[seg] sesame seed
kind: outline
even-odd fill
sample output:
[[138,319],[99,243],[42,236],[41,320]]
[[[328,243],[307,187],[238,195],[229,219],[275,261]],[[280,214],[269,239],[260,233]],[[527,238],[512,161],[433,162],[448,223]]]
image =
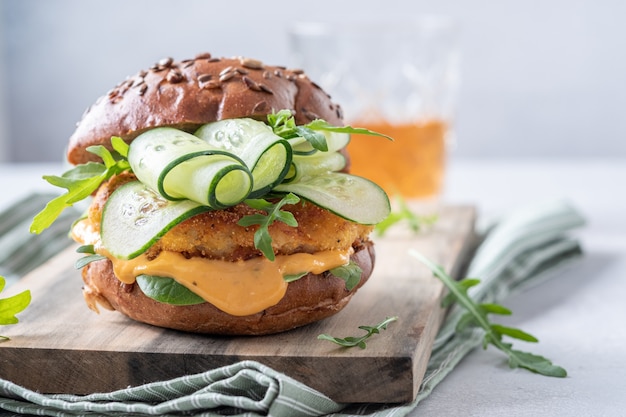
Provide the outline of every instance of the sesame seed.
[[263,65],[261,61],[255,59],[245,58],[241,58],[240,61],[241,65],[247,68],[252,69],[262,69]]
[[229,72],[225,72],[223,70],[221,74],[220,72],[219,81],[222,82],[227,81],[235,76],[236,72],[233,71]]
[[219,73],[219,76],[221,76],[231,72],[234,71],[234,67],[233,66],[229,66],[225,68]]
[[259,85],[254,81],[248,77],[247,76],[243,76],[242,79],[243,83],[249,88],[255,91],[261,91],[261,89]]
[[257,113],[265,111],[267,109],[268,105],[266,101],[261,101],[257,103],[256,103],[252,111],[253,113]]
[[197,79],[199,81],[197,82],[204,83],[209,81],[212,79],[212,75],[210,74],[201,74],[203,75],[199,75]]
[[258,84],[259,88],[263,91],[270,94],[274,94],[272,90],[264,84]]
[[172,65],[173,61],[174,60],[170,57],[166,57],[168,58],[164,58],[158,61],[158,65],[163,67],[168,68]]

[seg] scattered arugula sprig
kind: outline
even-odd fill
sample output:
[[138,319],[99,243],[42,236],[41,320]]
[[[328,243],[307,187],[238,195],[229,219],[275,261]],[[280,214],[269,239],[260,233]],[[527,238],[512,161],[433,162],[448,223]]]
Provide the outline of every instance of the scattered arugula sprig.
[[374,326],[359,326],[358,328],[366,331],[366,334],[362,336],[352,336],[341,338],[334,337],[327,334],[320,334],[318,337],[319,340],[326,340],[347,348],[354,347],[358,347],[362,349],[366,349],[366,340],[375,334],[379,334],[381,330],[386,330],[388,325],[398,319],[397,315],[392,317],[387,317],[386,319]]
[[[18,323],[19,321],[16,315],[25,309],[31,303],[31,294],[29,290],[25,290],[25,291],[7,298],[0,299],[0,325],[9,325]],[[0,276],[0,293],[4,289],[6,282],[4,277]],[[0,335],[0,340],[9,340],[8,337]]]
[[411,210],[406,203],[403,198],[398,196],[396,199],[398,203],[398,209],[393,211],[382,221],[375,226],[375,231],[377,235],[382,236],[393,226],[403,221],[406,221],[411,231],[417,234],[423,227],[433,225],[438,219],[438,214],[423,215],[419,215]]
[[261,251],[265,257],[272,261],[276,258],[272,246],[272,239],[269,233],[269,226],[275,221],[280,221],[290,226],[295,227],[298,225],[296,220],[291,212],[280,210],[285,204],[297,204],[301,199],[294,194],[290,193],[283,197],[280,201],[273,203],[263,199],[251,199],[244,201],[247,205],[253,208],[264,211],[267,214],[255,214],[244,216],[239,220],[238,225],[245,227],[256,225],[260,226],[254,234],[254,241],[255,247]]
[[49,227],[65,209],[90,196],[103,182],[115,175],[131,169],[126,158],[128,154],[128,145],[120,137],[113,137],[111,141],[115,154],[111,152],[102,145],[87,147],[88,151],[100,157],[104,163],[90,162],[76,166],[59,176],[48,175],[43,177],[49,184],[67,189],[66,193],[59,196],[49,202],[44,209],[35,216],[30,227],[30,233],[39,234]]
[[511,369],[522,368],[545,376],[558,377],[567,377],[567,372],[563,368],[552,364],[550,360],[541,356],[513,349],[511,343],[503,342],[503,335],[516,339],[528,342],[538,342],[537,338],[519,329],[491,323],[486,315],[491,314],[508,315],[513,314],[510,310],[498,304],[479,304],[468,295],[467,290],[481,282],[477,279],[465,279],[457,282],[447,274],[442,267],[436,264],[418,252],[410,250],[410,254],[428,267],[432,272],[448,289],[449,293],[443,300],[443,307],[450,306],[454,301],[468,311],[460,319],[455,330],[459,332],[469,327],[481,327],[485,332],[483,340],[483,349],[487,349],[490,344],[508,355],[508,363]]
[[305,139],[316,149],[324,152],[328,151],[328,146],[326,138],[322,133],[313,130],[304,126],[297,126],[294,118],[290,110],[281,110],[281,111],[267,115],[267,121],[275,134],[285,139],[289,139],[297,137],[301,137]]

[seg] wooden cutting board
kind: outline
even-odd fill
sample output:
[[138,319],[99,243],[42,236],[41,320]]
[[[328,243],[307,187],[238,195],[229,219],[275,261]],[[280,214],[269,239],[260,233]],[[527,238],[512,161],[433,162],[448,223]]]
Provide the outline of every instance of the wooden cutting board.
[[[134,322],[115,312],[104,311],[98,315],[88,309],[82,298],[80,272],[72,267],[77,255],[73,246],[29,274],[7,291],[8,295],[30,288],[33,297],[31,305],[19,315],[20,324],[1,328],[0,333],[12,339],[0,344],[0,377],[39,392],[84,394],[112,390],[204,371],[244,360],[255,360],[319,390],[338,402],[365,402],[396,403],[414,400],[424,374],[435,336],[444,315],[439,305],[445,288],[422,264],[407,255],[407,249],[413,248],[440,264],[454,276],[460,273],[472,248],[475,211],[471,206],[443,207],[435,224],[417,235],[399,230],[383,238],[375,238],[377,255],[374,274],[343,311],[328,319],[302,328],[276,335],[259,337],[215,337],[177,332]],[[339,337],[363,335],[360,325],[375,325],[389,316],[398,316],[399,320],[390,324],[388,329],[369,339],[366,349],[339,347],[330,342],[316,339],[319,334],[326,333]]]

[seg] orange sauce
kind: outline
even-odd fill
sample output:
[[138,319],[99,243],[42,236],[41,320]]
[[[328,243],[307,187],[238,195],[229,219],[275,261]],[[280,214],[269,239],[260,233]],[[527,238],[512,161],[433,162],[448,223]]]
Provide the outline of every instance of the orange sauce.
[[362,127],[394,137],[394,142],[379,137],[363,135],[353,135],[348,148],[351,160],[351,173],[370,179],[382,187],[390,197],[399,195],[405,198],[426,198],[436,196],[441,190],[444,175],[445,153],[445,141],[447,126],[445,122],[433,119],[413,124],[393,125],[383,122],[368,123],[367,121],[356,121],[349,123],[353,126]]
[[[186,258],[179,253],[163,251],[153,260],[149,260],[143,254],[131,260],[121,260],[110,257],[116,275],[120,281],[129,284],[135,282],[135,277],[142,274],[172,278],[224,312],[237,316],[243,316],[257,313],[278,303],[284,297],[288,284],[282,276],[306,272],[317,274],[348,263],[352,248],[344,251],[325,251],[312,254],[300,253],[289,255],[277,255],[275,261],[269,261],[265,256],[243,261],[233,262],[200,258]],[[106,250],[99,250],[106,256]]]

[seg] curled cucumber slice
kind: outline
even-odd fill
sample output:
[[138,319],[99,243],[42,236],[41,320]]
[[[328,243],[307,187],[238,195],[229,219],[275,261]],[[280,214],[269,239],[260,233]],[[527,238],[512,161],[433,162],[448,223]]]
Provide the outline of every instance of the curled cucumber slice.
[[154,191],[138,181],[133,181],[122,186],[115,190],[105,204],[102,215],[101,230],[102,244],[110,254],[119,259],[131,259],[143,253],[162,236],[173,227],[184,220],[202,212],[210,210],[210,208],[197,202],[190,200],[171,201],[164,198]]
[[224,120],[206,124],[200,127],[194,134],[214,148],[235,154],[242,159],[252,174],[253,182],[250,198],[255,198],[266,193],[282,181],[290,168],[292,157],[292,149],[288,141],[273,133],[268,125],[259,121],[246,118]]
[[344,156],[338,152],[326,153],[325,151],[308,156],[298,155],[294,155],[291,168],[283,182],[286,183],[296,181],[303,177],[309,176],[313,176],[327,172],[340,171],[346,166],[346,160]]
[[252,188],[252,177],[245,163],[238,157],[221,149],[211,147],[208,143],[188,133],[169,127],[151,129],[137,137],[130,145],[128,155],[129,164],[139,180],[169,200],[189,199],[216,209],[220,209],[237,204],[247,198]]

